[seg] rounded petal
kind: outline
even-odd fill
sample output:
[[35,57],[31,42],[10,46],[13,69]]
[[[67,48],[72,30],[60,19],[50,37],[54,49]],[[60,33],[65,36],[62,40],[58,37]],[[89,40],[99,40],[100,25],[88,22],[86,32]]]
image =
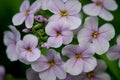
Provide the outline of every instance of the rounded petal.
[[116,4],[115,0],[111,0],[107,1],[109,0],[104,0],[103,3],[105,8],[112,11],[116,10],[118,7],[117,2]]
[[31,5],[30,9],[30,13],[34,14],[36,12],[40,9],[41,5],[41,0],[37,0]]
[[25,24],[27,28],[32,28],[34,21],[34,14],[30,14],[29,17],[28,15],[25,21]]
[[29,9],[30,5],[30,4],[29,0],[24,0],[20,7],[20,12],[24,12]]
[[63,40],[61,36],[57,36],[59,37],[49,37],[47,41],[47,42],[49,45],[50,46],[56,48],[60,47],[63,43]]
[[32,48],[35,48],[37,46],[38,42],[38,38],[35,36],[31,34],[27,34],[29,35],[25,35],[23,39],[24,46]]
[[110,46],[108,41],[101,37],[98,38],[93,40],[93,45],[95,48],[96,55],[97,54],[102,55],[103,54],[109,49],[109,45]]
[[57,67],[59,66],[54,66],[53,68],[56,76],[60,79],[65,79],[66,77],[66,73],[64,69],[65,68]]
[[64,31],[63,33],[62,31],[63,37],[63,44],[68,44],[72,41],[73,37],[73,33],[70,31]]
[[65,3],[65,7],[69,15],[74,15],[80,12],[81,8],[81,3],[80,2],[76,0],[77,1],[70,0],[72,1],[69,1]]
[[120,34],[117,38],[117,44],[120,44]]
[[68,70],[66,70],[69,74],[74,75],[79,75],[81,72],[82,74],[83,68],[84,63],[83,60],[76,60],[75,58],[71,58],[66,62],[65,66],[66,64],[66,69]]
[[21,25],[24,21],[25,21],[26,17],[24,12],[20,12],[22,13],[18,13],[13,16],[12,21],[15,26]]
[[101,36],[107,40],[110,41],[115,35],[115,31],[112,25],[107,23],[105,24],[104,25],[100,27],[99,31],[100,35]]
[[16,45],[12,44],[11,44],[7,47],[6,54],[7,52],[7,56],[10,60],[11,61],[17,61],[19,59],[18,55],[16,51]]
[[97,65],[97,62],[95,58],[93,57],[89,57],[91,58],[83,59],[84,63],[83,61],[84,65],[83,63],[84,67],[83,65],[84,69],[83,71],[85,72],[89,72],[93,70],[94,70]]
[[39,49],[38,48],[34,48],[36,49],[33,49],[31,53],[27,54],[27,58],[29,62],[31,62],[35,61],[40,57],[41,53]]
[[97,74],[96,77],[100,80],[111,80],[110,76],[106,73],[99,73],[101,74]]
[[83,7],[83,11],[87,14],[93,16],[98,16],[98,15],[100,12],[102,8],[103,7],[98,6],[97,7],[95,3],[91,3],[89,4],[88,4],[84,6]]
[[114,17],[113,16],[111,13],[104,9],[102,9],[99,15],[99,17],[100,17],[105,20],[108,21],[112,21]]
[[47,10],[48,8],[49,3],[50,5],[50,0],[42,0],[42,8],[43,10]]
[[61,18],[60,14],[56,14],[52,15],[49,19],[49,21],[59,21]]
[[48,65],[46,57],[45,57],[41,55],[41,57],[36,61],[31,64],[33,70],[35,70],[37,72],[41,72],[47,70],[49,67],[49,65]]
[[53,69],[51,68],[43,72],[39,73],[39,77],[43,80],[56,80],[56,76]]

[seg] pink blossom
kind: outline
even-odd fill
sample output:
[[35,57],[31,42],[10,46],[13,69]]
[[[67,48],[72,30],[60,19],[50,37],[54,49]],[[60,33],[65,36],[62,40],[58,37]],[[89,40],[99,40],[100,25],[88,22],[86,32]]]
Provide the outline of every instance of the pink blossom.
[[77,35],[79,43],[87,43],[85,42],[92,44],[95,48],[95,52],[100,55],[106,52],[109,48],[109,41],[114,37],[115,33],[115,31],[112,25],[108,23],[107,23],[103,25],[98,29],[98,18],[96,17],[90,17],[86,18],[84,25],[84,28],[78,32],[78,37]]
[[112,11],[116,10],[118,6],[117,5],[115,1],[116,0],[90,0],[94,3],[90,3],[84,6],[83,7],[83,11],[87,14],[91,16],[98,16],[107,21],[109,21],[113,20],[113,16],[108,10]]
[[53,0],[51,4],[50,4],[48,9],[52,12],[54,13],[54,15],[50,17],[49,21],[63,21],[63,23],[65,23],[69,24],[69,28],[72,30],[78,28],[81,24],[81,19],[78,17],[75,16],[81,13],[79,13],[81,9],[81,3],[79,1],[75,0],[76,1],[71,0],[64,3],[62,0],[55,0],[54,2]]
[[61,22],[49,22],[51,23],[47,23],[49,24],[47,25],[45,30],[46,32],[49,36],[48,41],[47,39],[47,44],[51,47],[57,48],[61,46],[63,44],[68,44],[72,41],[73,37],[73,32],[69,30],[68,26],[69,27],[70,26]]
[[46,57],[41,55],[41,57],[36,61],[32,63],[32,69],[36,71],[37,72],[39,72],[39,76],[41,79],[42,80],[56,80],[56,77],[60,79],[64,79],[66,77],[65,66],[64,68],[64,63],[61,58],[58,52],[55,51],[51,49],[47,51],[47,56]]
[[23,40],[18,41],[16,46],[18,55],[19,55],[19,59],[22,63],[23,62],[27,64],[35,61],[40,57],[40,53],[41,53],[39,49],[37,47],[38,42],[38,38],[35,36],[31,34],[27,34],[29,35],[24,36]]
[[7,51],[6,49],[7,57],[11,60],[9,61],[14,61],[18,60],[18,56],[16,50],[16,44],[20,39],[21,36],[20,33],[14,26],[10,25],[9,27],[11,31],[5,31],[4,34],[4,40],[3,40],[5,45],[7,46]]
[[17,25],[21,25],[25,20],[25,24],[27,28],[31,28],[33,25],[34,20],[34,16],[35,12],[39,10],[41,5],[41,2],[37,0],[30,6],[30,4],[29,0],[24,0],[24,1],[21,6],[20,8],[20,12],[15,15],[14,15],[12,20],[13,24],[17,26]]
[[82,42],[80,46],[78,45],[68,45],[63,48],[62,53],[64,55],[69,57],[70,59],[67,60],[65,64],[66,68],[66,70],[69,74],[74,75],[78,75],[82,73],[83,72],[88,72],[92,70],[96,67],[97,63],[96,59],[93,57],[94,51],[94,50],[91,46],[87,44],[82,44]]
[[0,66],[0,80],[4,80],[5,70],[6,69],[2,66]]

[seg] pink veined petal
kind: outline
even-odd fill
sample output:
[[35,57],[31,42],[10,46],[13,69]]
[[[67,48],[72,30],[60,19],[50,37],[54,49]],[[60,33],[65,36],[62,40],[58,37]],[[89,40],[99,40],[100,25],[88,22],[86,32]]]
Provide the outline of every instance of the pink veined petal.
[[102,9],[99,15],[99,17],[100,17],[105,20],[108,21],[112,21],[114,17],[113,16],[111,13],[104,9]]
[[117,44],[120,44],[120,34],[117,38]]
[[10,44],[7,48],[6,53],[9,60],[10,58],[10,61],[17,61],[19,57],[18,56],[18,55],[16,51],[16,45],[12,44]]
[[109,0],[104,0],[103,3],[105,8],[112,11],[116,10],[118,7],[117,2],[116,4],[115,0],[111,0],[107,1]]
[[96,17],[89,17],[85,19],[85,22],[84,27],[89,29],[90,31],[88,32],[93,31],[98,31],[98,18]]
[[66,77],[66,73],[64,69],[65,68],[62,68],[58,66],[54,66],[53,69],[56,76],[60,79],[65,79]]
[[103,7],[98,6],[97,7],[95,3],[91,3],[89,4],[88,4],[84,6],[83,7],[83,11],[87,14],[93,16],[98,16],[98,15],[100,12],[102,8]]
[[50,0],[42,0],[42,4],[41,5],[43,10],[47,10],[48,8],[49,3],[50,5]]
[[56,14],[52,15],[49,19],[49,21],[57,21],[55,20],[59,21],[61,18],[60,14]]
[[93,39],[93,45],[95,48],[95,52],[100,55],[104,54],[109,48],[109,46],[110,46],[108,41],[101,37],[96,38],[98,39]]
[[70,26],[70,30],[73,30],[77,28],[81,25],[81,19],[77,17],[72,16],[68,16],[66,20],[66,21],[69,25]]
[[65,7],[69,15],[74,15],[80,12],[81,8],[81,3],[80,2],[76,0],[77,1],[70,0],[72,1],[69,1],[65,3]]
[[34,21],[34,14],[30,14],[29,17],[28,15],[25,21],[25,24],[27,28],[32,28]]
[[32,69],[36,71],[37,72],[45,71],[46,70],[50,67],[47,62],[48,62],[46,58],[46,56],[45,58],[42,54],[41,57],[36,61],[32,63],[31,62]]
[[76,60],[75,58],[71,58],[66,62],[65,66],[66,64],[66,68],[67,70],[66,71],[72,75],[77,75],[81,73],[82,73],[83,69],[83,64],[84,66],[83,60]]
[[40,57],[41,53],[39,49],[37,48],[36,48],[32,50],[30,54],[26,54],[28,55],[26,56],[28,60],[28,61],[33,62],[35,61]]
[[39,73],[35,72],[33,69],[29,68],[28,70],[27,68],[26,75],[27,80],[40,80],[39,75]]
[[64,31],[63,33],[62,31],[63,37],[63,44],[68,44],[72,41],[73,37],[73,33],[70,31]]
[[52,47],[56,48],[60,47],[63,43],[63,38],[60,36],[56,37],[49,37],[47,43],[48,41],[48,44]]
[[24,12],[29,9],[30,5],[30,4],[29,0],[24,0],[21,6],[20,7],[20,12]]
[[12,21],[15,26],[21,25],[25,20],[26,19],[25,12],[20,12],[22,13],[18,13],[13,16]]
[[38,38],[35,36],[31,34],[27,34],[29,35],[24,36],[23,40],[24,46],[32,48],[35,48],[37,46],[38,42]]
[[110,41],[115,35],[115,31],[112,25],[107,23],[105,24],[104,25],[100,27],[99,31],[100,35],[101,36],[107,40]]
[[91,58],[83,59],[84,62],[83,63],[84,67],[83,65],[84,69],[82,70],[85,72],[89,72],[93,70],[94,70],[97,65],[97,62],[95,58],[93,57],[89,57]]
[[53,69],[51,68],[50,68],[47,70],[39,73],[39,77],[43,80],[56,80],[56,76]]
[[54,0],[56,1],[52,1],[50,5],[49,4],[48,9],[52,12],[56,14],[60,14],[58,13],[62,10],[65,10],[65,4],[61,1],[63,0]]
[[109,75],[106,73],[99,73],[101,74],[97,74],[96,77],[97,78],[100,80],[111,80]]
[[30,14],[33,14],[39,10],[41,6],[41,0],[37,0],[31,5],[30,10]]

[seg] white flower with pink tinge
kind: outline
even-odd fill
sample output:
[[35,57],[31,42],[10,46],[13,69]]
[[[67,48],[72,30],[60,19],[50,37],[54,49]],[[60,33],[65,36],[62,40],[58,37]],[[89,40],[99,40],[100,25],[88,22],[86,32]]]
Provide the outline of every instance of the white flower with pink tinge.
[[55,14],[53,15],[49,18],[49,21],[63,21],[65,23],[69,24],[69,28],[72,30],[77,28],[81,25],[81,21],[80,17],[77,17],[78,14],[80,14],[81,7],[81,3],[79,1],[75,0],[76,1],[72,0],[68,1],[64,3],[62,0],[55,0],[54,2],[53,0],[51,4],[50,4],[48,9],[53,13]]
[[65,64],[66,70],[69,74],[74,75],[78,75],[82,73],[83,72],[88,72],[93,70],[97,65],[97,63],[96,58],[93,57],[94,51],[94,47],[93,49],[90,45],[82,43],[80,44],[82,45],[68,45],[63,48],[62,53],[64,55],[69,57],[69,58],[66,62]]
[[87,14],[91,16],[98,16],[107,21],[109,21],[113,20],[114,17],[113,16],[108,10],[113,11],[117,9],[118,7],[115,1],[116,0],[92,0],[93,3],[90,3],[84,6],[83,7],[83,11]]
[[61,54],[52,49],[51,49],[47,51],[47,56],[46,57],[42,55],[41,56],[38,60],[32,63],[32,69],[37,72],[39,72],[39,76],[41,80],[56,80],[56,78],[63,79],[67,78],[66,77],[66,73],[65,70],[64,63],[61,58],[60,55]]
[[5,31],[4,34],[4,41],[3,39],[5,46],[6,44],[7,48],[6,52],[7,56],[10,60],[11,61],[17,61],[18,59],[18,57],[16,49],[16,45],[18,41],[19,41],[21,37],[20,33],[14,26],[10,25],[9,27],[11,31]]
[[63,22],[49,22],[51,23],[47,23],[49,24],[47,25],[45,30],[47,34],[48,36],[49,34],[49,37],[47,41],[47,46],[48,44],[50,48],[51,47],[57,48],[61,46],[63,44],[68,44],[72,41],[73,37],[73,32],[69,30],[69,25],[68,25]]
[[103,25],[99,28],[98,27],[98,18],[96,17],[90,17],[86,18],[84,25],[84,28],[82,29],[78,32],[78,37],[77,35],[79,43],[80,44],[84,42],[92,44],[95,48],[95,52],[100,55],[104,53],[108,50],[110,45],[109,46],[109,42],[115,35],[115,31],[112,25],[108,23],[107,23]]
[[25,24],[27,28],[31,28],[33,26],[34,20],[34,15],[36,12],[37,11],[40,9],[41,3],[40,5],[41,1],[37,0],[30,6],[30,4],[29,0],[24,0],[24,1],[21,6],[20,8],[20,12],[15,15],[14,15],[12,20],[13,24],[17,26],[20,25],[25,21]]
[[27,34],[29,35],[24,36],[23,40],[18,41],[16,47],[17,52],[19,56],[19,60],[24,63],[27,64],[28,64],[35,61],[40,57],[41,53],[37,46],[38,44],[38,38],[35,36],[31,34]]

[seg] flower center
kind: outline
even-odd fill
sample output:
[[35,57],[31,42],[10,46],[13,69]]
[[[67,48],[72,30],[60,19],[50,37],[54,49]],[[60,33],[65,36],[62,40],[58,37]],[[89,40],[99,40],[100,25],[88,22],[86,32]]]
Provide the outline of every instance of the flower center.
[[24,15],[27,16],[29,15],[30,10],[29,9],[27,10],[26,11]]
[[99,34],[96,30],[92,35],[93,38],[97,38]]
[[56,33],[58,37],[59,36],[61,35],[61,31],[57,31]]
[[76,53],[75,56],[76,59],[79,59],[83,56],[80,54]]
[[66,10],[62,10],[60,13],[61,17],[67,17],[68,15],[68,14]]
[[97,1],[96,4],[98,6],[103,6],[103,2],[99,1]]
[[51,59],[48,63],[51,67],[55,66],[55,62],[52,60]]
[[32,51],[30,47],[26,48],[27,51],[30,52]]
[[87,73],[87,77],[90,79],[94,77],[95,75],[93,71]]

